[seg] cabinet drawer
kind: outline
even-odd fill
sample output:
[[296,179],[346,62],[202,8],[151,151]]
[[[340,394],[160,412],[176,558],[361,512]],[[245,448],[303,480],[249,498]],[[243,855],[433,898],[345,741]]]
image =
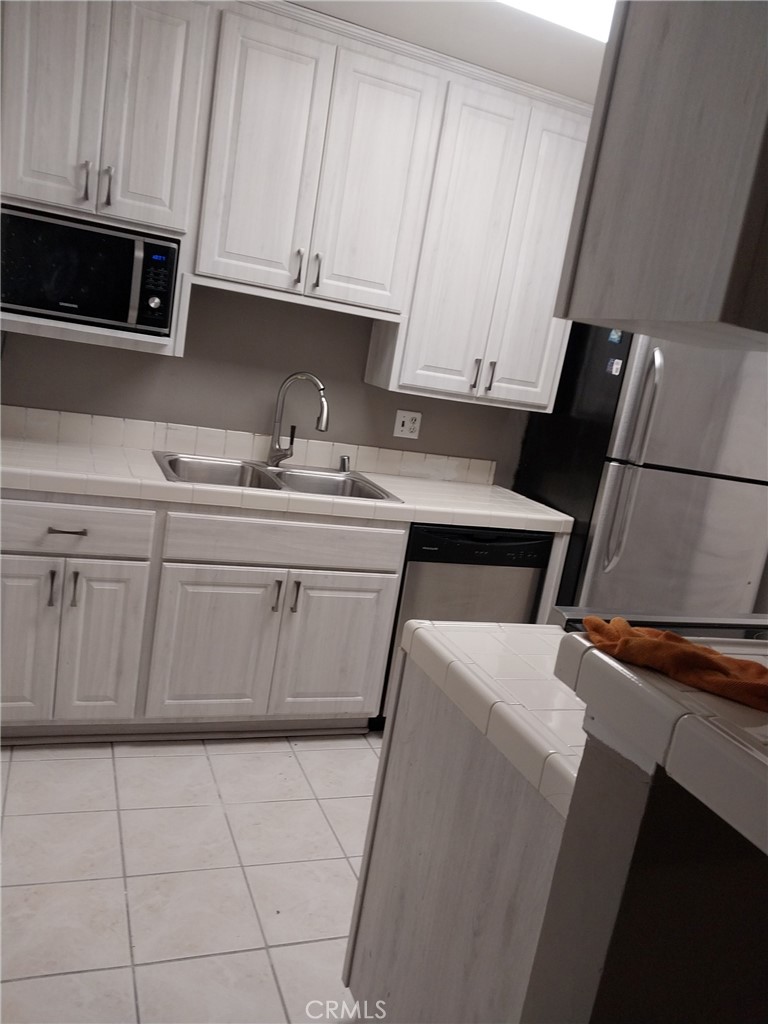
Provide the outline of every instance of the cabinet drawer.
[[146,558],[150,556],[155,515],[152,511],[116,509],[41,502],[3,501],[2,506],[2,548],[7,551],[72,555],[111,556]]
[[261,564],[326,568],[400,570],[407,534],[406,528],[364,527],[318,523],[302,523],[169,513],[164,552],[165,560],[211,561],[229,564]]

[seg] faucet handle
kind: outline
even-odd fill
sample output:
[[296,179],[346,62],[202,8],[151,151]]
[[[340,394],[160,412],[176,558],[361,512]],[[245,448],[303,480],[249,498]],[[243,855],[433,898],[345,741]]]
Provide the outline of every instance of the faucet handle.
[[294,443],[296,432],[296,424],[290,426],[289,439],[289,446],[292,447]]

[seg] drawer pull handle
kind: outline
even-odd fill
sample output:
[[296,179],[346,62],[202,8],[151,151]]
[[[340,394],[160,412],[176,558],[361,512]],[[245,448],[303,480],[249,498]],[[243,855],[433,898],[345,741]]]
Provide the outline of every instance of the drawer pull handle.
[[296,581],[295,584],[294,598],[293,603],[290,609],[291,613],[296,613],[298,607],[299,593],[301,585],[301,581]]
[[314,285],[315,289],[320,287],[321,279],[321,271],[323,255],[321,252],[317,252],[316,255],[317,264],[316,275]]
[[57,571],[52,569],[53,570],[49,570],[49,580],[50,582],[49,595],[47,603],[47,607],[54,607],[54,586],[56,578]]
[[279,607],[280,597],[283,580],[279,580],[275,580],[276,588],[275,601],[271,608],[272,612],[277,612]]
[[68,530],[55,528],[49,526],[47,530],[47,534],[57,534],[78,536],[82,536],[84,537],[88,535],[88,530],[84,528],[80,530]]
[[305,252],[304,248],[298,248],[297,253],[299,260],[297,275],[294,280],[294,285],[300,285],[302,282],[302,278],[304,259]]
[[475,369],[474,378],[473,382],[469,386],[470,390],[474,390],[477,388],[479,380],[482,361],[481,357],[475,360]]
[[485,389],[485,392],[488,393],[492,390],[494,379],[497,362],[492,360],[489,365],[490,367],[490,374],[488,384]]
[[77,607],[77,593],[79,578],[80,574],[79,571],[73,571],[73,587],[72,596],[70,604],[70,607]]

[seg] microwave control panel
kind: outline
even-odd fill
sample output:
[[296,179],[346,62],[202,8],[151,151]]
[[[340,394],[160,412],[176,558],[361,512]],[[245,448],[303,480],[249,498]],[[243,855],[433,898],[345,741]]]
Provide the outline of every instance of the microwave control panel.
[[143,239],[143,255],[136,324],[154,329],[167,330],[170,325],[178,248],[176,244]]

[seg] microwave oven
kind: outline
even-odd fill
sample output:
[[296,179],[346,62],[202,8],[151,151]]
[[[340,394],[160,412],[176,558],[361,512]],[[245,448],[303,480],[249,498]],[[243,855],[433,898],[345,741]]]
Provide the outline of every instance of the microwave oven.
[[0,242],[2,249],[1,305],[4,311],[56,320],[161,336],[170,335],[179,245],[177,240],[4,205],[0,213]]

